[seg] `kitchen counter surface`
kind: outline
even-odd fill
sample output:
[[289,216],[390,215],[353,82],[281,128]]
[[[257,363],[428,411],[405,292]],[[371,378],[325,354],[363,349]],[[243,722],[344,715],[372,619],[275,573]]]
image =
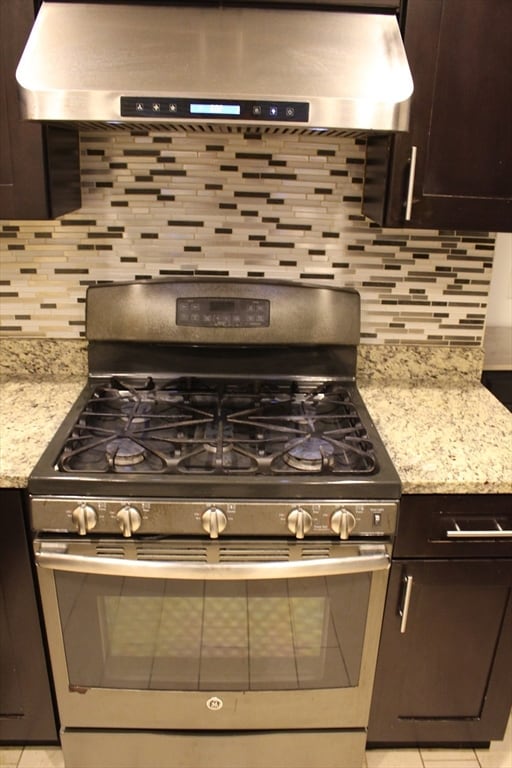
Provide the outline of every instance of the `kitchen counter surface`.
[[[365,381],[358,386],[401,478],[404,493],[512,493],[512,416],[489,391],[479,384],[421,383],[410,381],[404,384]],[[0,384],[0,486],[25,488],[30,473],[38,458],[85,384],[85,377],[65,378],[22,377],[8,376]]]
[[30,472],[85,384],[85,377],[69,379],[64,378],[48,380],[35,377],[29,378],[25,377],[21,378],[14,377],[0,380],[0,487],[25,488]]
[[451,384],[425,385],[417,382],[406,384],[363,384],[359,386],[362,396],[400,476],[404,493],[512,493],[512,414],[486,389],[477,383],[470,385]]

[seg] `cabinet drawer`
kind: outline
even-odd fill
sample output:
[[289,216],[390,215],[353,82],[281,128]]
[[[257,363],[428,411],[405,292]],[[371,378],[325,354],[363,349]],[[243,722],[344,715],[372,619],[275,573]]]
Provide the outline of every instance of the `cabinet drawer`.
[[396,540],[393,554],[393,558],[410,558],[421,557],[438,558],[471,557],[512,557],[512,494],[442,494],[428,495],[403,495],[401,500]]

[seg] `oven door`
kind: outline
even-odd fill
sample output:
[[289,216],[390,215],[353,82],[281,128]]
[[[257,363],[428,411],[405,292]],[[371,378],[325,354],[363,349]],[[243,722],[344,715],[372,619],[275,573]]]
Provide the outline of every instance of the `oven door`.
[[179,729],[358,728],[366,727],[390,560],[387,545],[360,545],[347,542],[232,541],[212,542],[177,540],[156,541],[40,539],[35,542],[36,560],[61,722],[66,727],[97,728]]

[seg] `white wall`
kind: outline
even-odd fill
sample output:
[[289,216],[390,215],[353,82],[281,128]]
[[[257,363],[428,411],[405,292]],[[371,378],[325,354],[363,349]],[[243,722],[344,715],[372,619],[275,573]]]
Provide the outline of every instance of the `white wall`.
[[495,252],[489,297],[486,324],[489,326],[512,327],[512,233],[499,233],[496,238]]

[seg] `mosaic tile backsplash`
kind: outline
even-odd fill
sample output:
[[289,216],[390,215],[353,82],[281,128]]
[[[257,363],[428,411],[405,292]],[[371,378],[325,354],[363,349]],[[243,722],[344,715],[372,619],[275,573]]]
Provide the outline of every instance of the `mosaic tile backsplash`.
[[356,287],[362,298],[362,342],[384,344],[481,345],[494,251],[493,234],[449,231],[382,229],[360,214],[365,150],[363,139],[268,132],[252,136],[235,129],[232,133],[151,131],[144,135],[112,130],[81,132],[82,208],[55,221],[0,221],[0,335],[74,339],[85,335],[85,288],[96,282],[138,279],[187,274],[302,280],[320,284]]

